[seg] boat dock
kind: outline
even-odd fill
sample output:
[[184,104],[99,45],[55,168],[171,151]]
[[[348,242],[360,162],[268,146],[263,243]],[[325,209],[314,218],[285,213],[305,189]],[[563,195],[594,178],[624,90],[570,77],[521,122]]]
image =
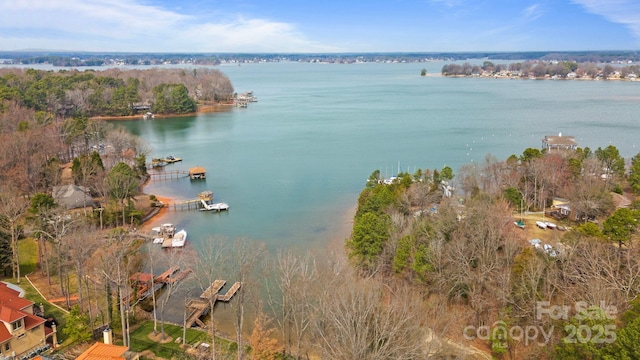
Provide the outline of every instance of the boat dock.
[[173,266],[155,278],[154,281],[158,283],[169,283],[171,277],[175,274],[180,271],[180,267],[178,266]]
[[173,208],[173,210],[210,210],[223,211],[229,209],[229,204],[221,202],[217,203],[212,203],[213,197],[213,191],[204,191],[199,193],[196,199],[178,200],[164,204],[164,207]]
[[166,180],[176,178],[186,177],[190,175],[188,171],[180,170],[174,170],[172,171],[158,171],[150,172],[148,173],[152,180]]
[[217,297],[217,301],[229,302],[231,299],[237,292],[240,288],[241,287],[241,283],[239,282],[235,282],[232,286],[224,295],[218,294]]
[[189,176],[191,180],[202,179],[206,179],[206,169],[200,166],[196,166],[189,169]]
[[182,280],[188,276],[193,272],[192,270],[188,268],[183,271],[178,272],[176,276],[171,276],[165,280],[166,285],[167,284],[174,284]]
[[134,290],[125,295],[125,301],[130,303],[135,299],[136,301],[143,300],[159,290],[166,285],[172,285],[184,279],[192,273],[192,269],[186,269],[182,271],[179,266],[173,266],[154,278],[153,274],[145,273],[135,273],[130,278]]
[[206,314],[210,311],[210,301],[213,300],[214,305],[216,301],[229,302],[241,287],[241,282],[235,282],[227,292],[223,295],[218,293],[226,285],[226,280],[217,279],[201,294],[199,299],[192,299],[187,305],[188,315],[185,324],[187,328],[191,327],[195,324],[205,329],[205,324],[199,319]]
[[188,302],[187,307],[189,314],[185,322],[185,326],[188,328],[192,327],[195,323],[202,328],[206,327],[204,323],[199,319],[208,313],[209,309],[209,304],[201,300],[197,299],[193,299]]
[[200,299],[207,300],[212,297],[217,295],[222,288],[226,284],[226,280],[221,280],[217,279],[200,295]]
[[166,166],[166,165],[182,161],[182,158],[177,158],[172,156],[168,156],[164,158],[156,158],[152,159],[152,165],[153,167],[157,167]]

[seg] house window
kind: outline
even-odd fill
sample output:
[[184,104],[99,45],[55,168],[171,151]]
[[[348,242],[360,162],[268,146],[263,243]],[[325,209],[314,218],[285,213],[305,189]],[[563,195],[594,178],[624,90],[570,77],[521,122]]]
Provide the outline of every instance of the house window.
[[24,333],[22,334],[21,334],[16,338],[20,340],[21,339],[25,337],[27,335]]
[[4,346],[5,353],[9,351],[10,349],[10,344],[8,341]]
[[19,320],[17,321],[13,323],[12,322],[12,327],[14,331],[21,328],[22,326],[22,320]]

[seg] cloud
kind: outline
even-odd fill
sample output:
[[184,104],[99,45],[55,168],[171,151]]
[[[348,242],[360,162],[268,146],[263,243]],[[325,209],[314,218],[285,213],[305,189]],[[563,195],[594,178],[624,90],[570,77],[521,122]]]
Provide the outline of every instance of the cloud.
[[462,5],[463,1],[464,0],[430,0],[430,2],[436,5],[443,5],[446,7],[450,8]]
[[293,24],[278,22],[267,19],[247,18],[240,15],[222,14],[208,18],[182,13],[178,9],[169,10],[133,0],[0,0],[0,49],[9,50],[30,48],[96,51],[203,52],[251,52],[255,51],[274,52],[318,52],[339,50],[307,39]]
[[522,13],[525,21],[533,21],[537,19],[543,15],[543,10],[539,4],[534,4],[524,9]]
[[636,0],[571,0],[572,3],[579,5],[586,9],[590,13],[602,16],[608,21],[615,23],[622,24],[629,28],[633,36],[640,39],[640,3]]

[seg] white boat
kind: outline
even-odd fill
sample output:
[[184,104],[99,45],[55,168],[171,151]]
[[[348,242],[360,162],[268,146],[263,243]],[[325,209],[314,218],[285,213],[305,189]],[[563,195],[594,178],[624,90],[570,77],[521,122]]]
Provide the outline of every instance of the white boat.
[[536,221],[536,225],[540,228],[542,229],[546,229],[547,228],[547,224],[544,222],[540,221]]
[[225,202],[211,203],[207,201],[203,200],[201,200],[201,202],[203,206],[204,207],[199,210],[208,211],[222,211],[227,210],[229,209],[229,205]]
[[545,222],[546,227],[550,229],[555,229],[557,227],[555,223],[549,222]]
[[186,230],[182,229],[176,233],[175,234],[172,239],[172,247],[183,247],[185,244],[187,238],[187,234]]

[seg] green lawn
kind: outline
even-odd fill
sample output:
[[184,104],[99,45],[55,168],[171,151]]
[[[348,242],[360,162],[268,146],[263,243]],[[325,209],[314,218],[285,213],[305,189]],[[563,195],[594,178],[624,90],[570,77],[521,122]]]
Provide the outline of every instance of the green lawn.
[[18,241],[18,250],[20,258],[20,271],[23,276],[32,272],[35,271],[37,266],[38,248],[37,242],[34,240],[29,238],[27,239],[23,239]]
[[[183,342],[175,343],[175,339],[182,338],[183,332],[183,328],[178,326],[166,324],[164,326],[166,335],[172,338],[172,341],[162,344],[153,341],[148,337],[153,331],[153,321],[147,321],[143,323],[130,334],[131,339],[130,350],[139,352],[150,350],[157,356],[168,359],[174,356],[186,353],[180,346]],[[194,345],[199,342],[211,343],[210,338],[208,333],[202,331],[191,329],[187,329],[186,342],[189,345]],[[225,340],[216,338],[216,344],[218,349],[231,349],[235,343],[231,343]],[[158,324],[158,331],[160,331],[160,324]]]

